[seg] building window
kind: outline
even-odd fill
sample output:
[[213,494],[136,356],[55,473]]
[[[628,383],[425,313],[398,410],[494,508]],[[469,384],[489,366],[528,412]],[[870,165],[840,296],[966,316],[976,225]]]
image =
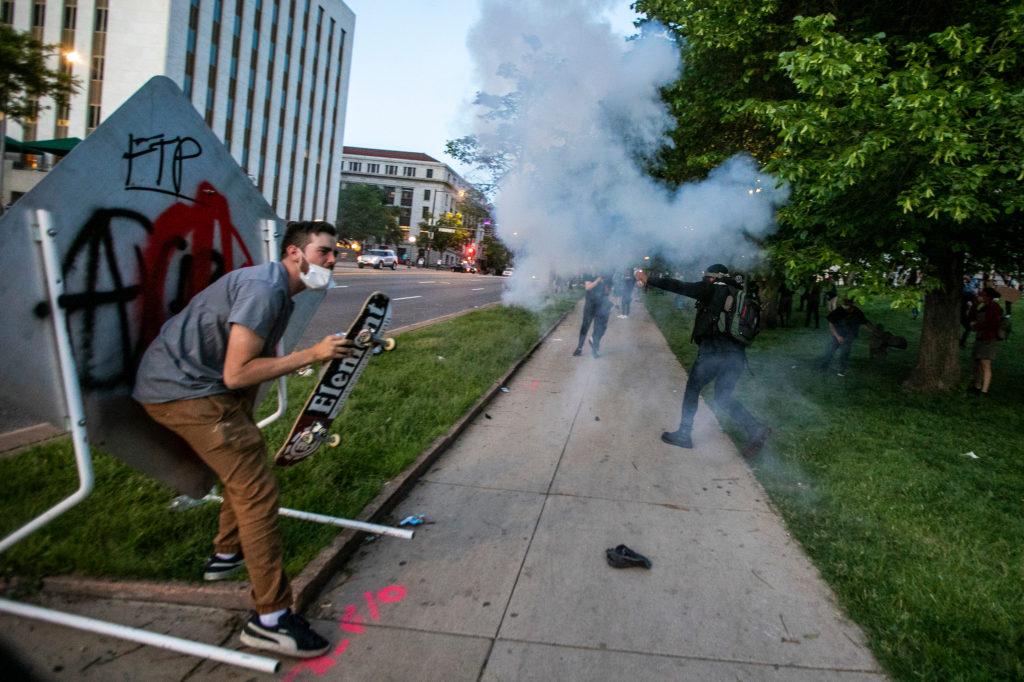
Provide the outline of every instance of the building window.
[[424,192],[423,196],[423,200],[427,201],[430,200],[431,193],[431,189],[425,189]]
[[384,186],[385,200],[386,205],[394,205],[395,203],[396,187],[390,186]]
[[5,0],[0,3],[0,23],[8,25],[13,25],[14,19],[14,0]]
[[414,190],[411,188],[403,188],[401,191],[401,206],[407,207],[411,207],[413,203],[413,198]]
[[379,172],[379,164],[373,163],[367,165],[367,173],[378,174]]
[[31,26],[41,28],[45,25],[46,2],[37,0],[33,5]]
[[385,173],[388,175],[397,175],[397,165],[385,165]]
[[93,129],[99,125],[101,116],[101,105],[89,105],[88,110],[88,120],[87,122],[88,128]]
[[427,220],[429,220],[430,216],[430,212],[429,207],[425,206],[422,209],[422,219]]
[[352,172],[361,172],[362,162],[349,162],[349,170]]
[[66,30],[75,30],[77,18],[77,7],[75,3],[67,0],[65,0],[62,28]]
[[107,32],[108,8],[104,2],[102,7],[100,4],[102,3],[98,3],[94,11],[94,26],[93,28],[94,32]]
[[407,177],[416,177],[416,167],[404,167],[404,175]]
[[429,178],[433,178],[433,169],[427,169],[425,170],[426,178],[431,179]]

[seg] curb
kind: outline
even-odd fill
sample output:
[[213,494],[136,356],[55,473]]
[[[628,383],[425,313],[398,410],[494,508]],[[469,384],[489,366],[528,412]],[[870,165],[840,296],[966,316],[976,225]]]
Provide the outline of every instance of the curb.
[[[49,593],[210,607],[239,611],[250,610],[249,586],[248,582],[232,582],[209,585],[174,581],[120,580],[66,576],[56,576],[42,579],[42,590]],[[452,444],[469,424],[532,356],[539,347],[577,306],[573,306],[558,318],[511,368],[489,388],[447,432],[433,441],[410,466],[386,484],[354,520],[380,523],[388,513],[398,505],[419,479]],[[310,606],[337,570],[363,543],[364,531],[344,529],[291,580],[295,612],[302,613]],[[401,328],[394,332],[406,332],[429,324],[425,322]],[[482,308],[454,313],[449,317],[456,317]],[[436,318],[431,324],[448,318]]]

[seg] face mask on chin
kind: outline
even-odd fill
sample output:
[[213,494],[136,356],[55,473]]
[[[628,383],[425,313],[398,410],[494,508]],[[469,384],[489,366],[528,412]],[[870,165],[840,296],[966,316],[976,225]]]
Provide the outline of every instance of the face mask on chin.
[[299,276],[301,281],[307,289],[316,290],[321,290],[329,288],[333,285],[333,280],[331,271],[324,267],[309,263],[303,255],[303,261],[305,261],[308,269],[305,273],[300,269]]

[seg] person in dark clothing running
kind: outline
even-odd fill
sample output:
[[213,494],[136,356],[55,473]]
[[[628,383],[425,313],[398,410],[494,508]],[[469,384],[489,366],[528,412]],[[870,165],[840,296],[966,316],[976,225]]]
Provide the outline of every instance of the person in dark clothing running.
[[828,370],[833,356],[838,349],[839,353],[838,371],[841,376],[846,370],[853,344],[857,337],[861,324],[872,330],[875,328],[860,309],[855,306],[853,300],[849,298],[844,298],[839,306],[826,317],[829,324],[829,346],[819,363],[819,369],[824,372]]
[[738,287],[738,283],[728,277],[728,270],[724,265],[716,264],[708,267],[702,279],[697,282],[684,282],[668,277],[648,278],[645,272],[638,271],[636,277],[641,285],[655,287],[697,300],[697,311],[691,340],[699,346],[697,358],[690,370],[684,391],[679,428],[675,431],[662,433],[661,440],[666,443],[685,448],[693,448],[691,433],[701,391],[708,383],[715,382],[715,402],[743,427],[747,435],[747,442],[742,452],[745,457],[753,457],[760,451],[772,430],[761,423],[734,398],[732,393],[746,365],[745,346],[719,328],[719,311],[730,286]]
[[607,275],[600,275],[593,280],[586,281],[584,286],[586,290],[582,324],[580,328],[578,344],[572,356],[581,355],[591,323],[593,323],[593,331],[590,342],[593,357],[599,357],[600,342],[606,330],[608,321],[612,306],[610,295],[612,284],[612,277]]

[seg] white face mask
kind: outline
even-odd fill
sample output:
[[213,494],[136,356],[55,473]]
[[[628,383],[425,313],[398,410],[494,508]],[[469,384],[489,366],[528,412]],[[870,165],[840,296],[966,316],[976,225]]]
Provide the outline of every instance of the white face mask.
[[308,268],[307,272],[302,272],[301,266],[299,276],[301,281],[307,289],[316,290],[320,290],[328,288],[333,284],[333,280],[331,271],[324,267],[309,263],[303,255],[303,262],[305,260]]

